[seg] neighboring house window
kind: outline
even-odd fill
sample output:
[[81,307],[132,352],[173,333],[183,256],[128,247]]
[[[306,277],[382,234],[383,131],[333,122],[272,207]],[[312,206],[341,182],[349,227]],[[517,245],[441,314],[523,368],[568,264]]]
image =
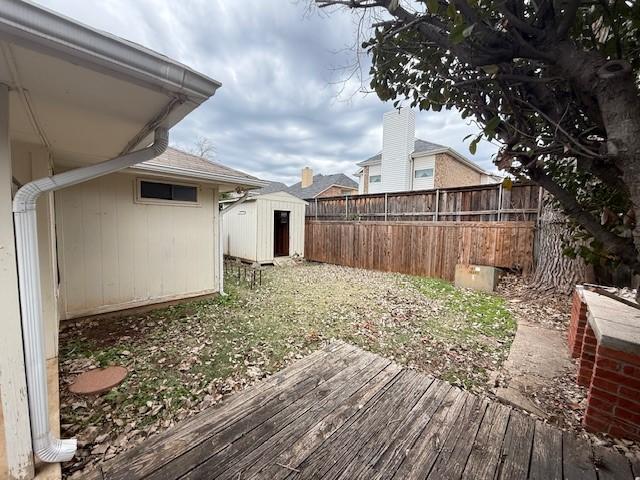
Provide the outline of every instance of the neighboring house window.
[[143,203],[165,203],[198,204],[198,187],[194,185],[184,184],[168,183],[145,180],[138,180],[138,189],[137,200]]
[[372,183],[380,183],[381,181],[381,175],[374,175],[369,177],[369,182]]
[[415,178],[423,178],[432,177],[433,175],[433,168],[425,168],[427,169],[423,169],[415,170]]

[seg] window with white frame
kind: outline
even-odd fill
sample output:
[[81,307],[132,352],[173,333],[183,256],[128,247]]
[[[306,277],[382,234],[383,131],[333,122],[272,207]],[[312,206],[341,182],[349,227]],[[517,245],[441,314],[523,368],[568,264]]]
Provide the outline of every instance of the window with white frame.
[[373,175],[369,177],[369,182],[372,183],[380,183],[381,181],[381,175]]
[[433,168],[428,168],[424,169],[421,169],[415,170],[414,177],[417,178],[426,178],[433,177]]
[[143,203],[170,203],[188,205],[198,205],[198,189],[197,185],[178,183],[173,183],[142,179],[138,179],[136,201]]

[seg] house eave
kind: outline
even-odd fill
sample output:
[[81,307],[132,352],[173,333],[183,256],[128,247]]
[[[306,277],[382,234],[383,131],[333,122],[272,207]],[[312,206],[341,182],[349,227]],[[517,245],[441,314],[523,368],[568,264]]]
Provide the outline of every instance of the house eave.
[[19,41],[26,45],[55,55],[94,70],[116,74],[127,79],[132,79],[159,90],[184,95],[197,104],[204,102],[220,87],[221,83],[195,71],[182,64],[143,47],[110,34],[91,28],[32,3],[22,0],[0,0],[0,35]]

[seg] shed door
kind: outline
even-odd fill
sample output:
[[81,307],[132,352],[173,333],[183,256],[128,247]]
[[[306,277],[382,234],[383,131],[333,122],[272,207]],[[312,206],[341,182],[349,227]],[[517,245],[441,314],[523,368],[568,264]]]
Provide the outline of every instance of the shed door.
[[290,233],[289,228],[290,212],[286,211],[274,210],[274,256],[289,256],[289,241]]

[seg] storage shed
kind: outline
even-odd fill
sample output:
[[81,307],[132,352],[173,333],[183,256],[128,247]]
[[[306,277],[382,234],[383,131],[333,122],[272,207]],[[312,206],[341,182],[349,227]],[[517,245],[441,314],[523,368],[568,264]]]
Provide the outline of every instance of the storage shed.
[[273,262],[276,257],[283,257],[304,256],[305,209],[307,202],[285,192],[273,193],[251,196],[240,204],[234,205],[233,201],[226,204],[227,211],[223,210],[223,241],[225,255],[261,264],[268,264]]

